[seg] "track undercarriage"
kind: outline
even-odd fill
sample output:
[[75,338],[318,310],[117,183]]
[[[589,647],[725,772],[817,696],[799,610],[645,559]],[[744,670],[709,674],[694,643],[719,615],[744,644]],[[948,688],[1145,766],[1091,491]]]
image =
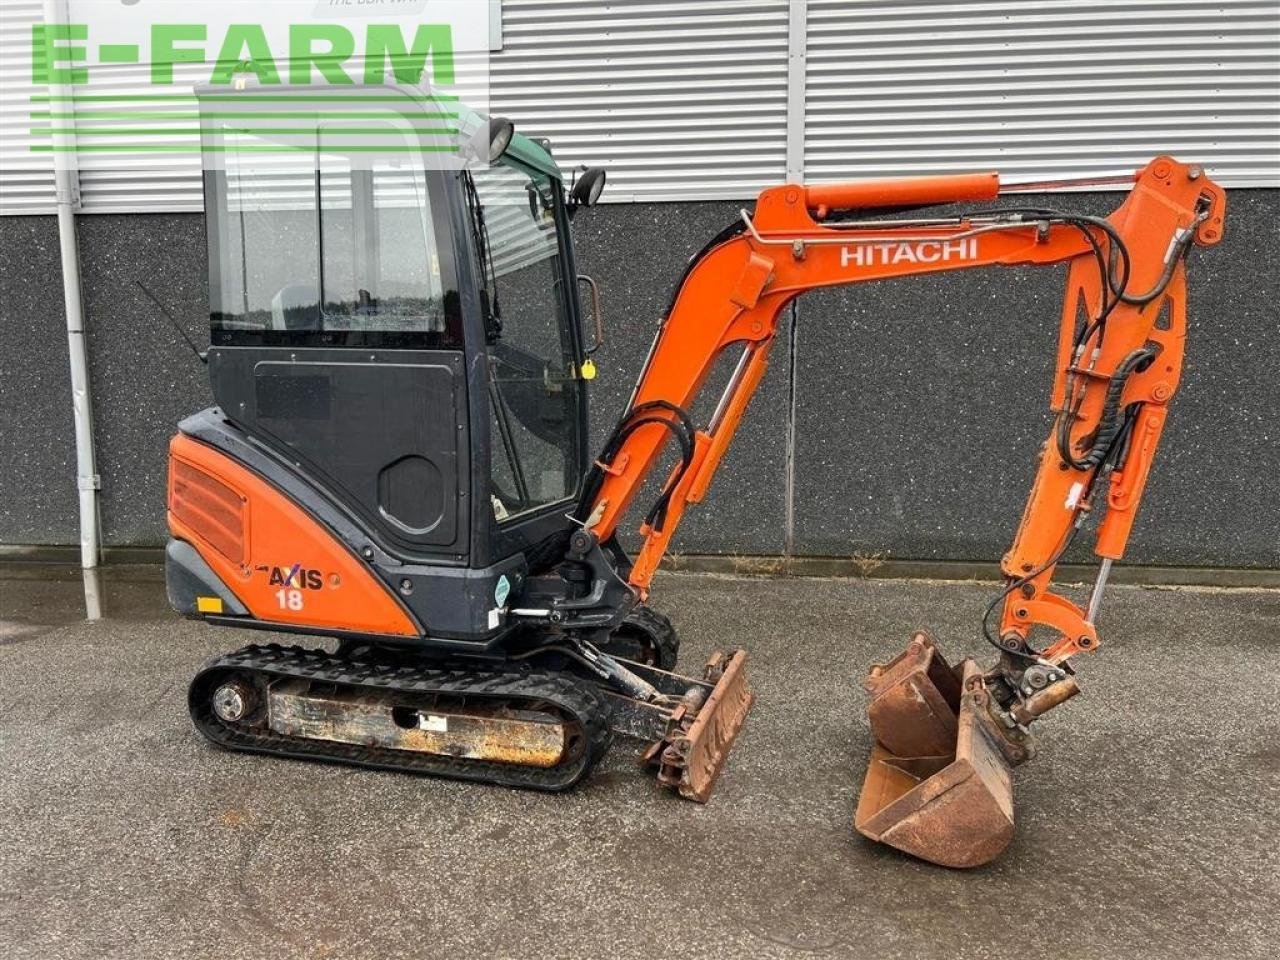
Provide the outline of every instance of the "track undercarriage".
[[[189,706],[197,728],[212,742],[228,749],[349,764],[547,791],[566,790],[584,778],[607,750],[615,732],[646,742],[642,760],[657,771],[657,781],[690,799],[705,803],[753,701],[744,673],[745,653],[715,654],[701,678],[683,677],[650,664],[624,660],[595,650],[542,645],[531,656],[494,660],[429,658],[385,647],[343,643],[336,652],[268,644],[248,646],[207,663],[190,685]],[[674,633],[649,654],[664,665],[674,658]],[[600,663],[623,683],[601,677]],[[632,636],[632,649],[647,649]]]

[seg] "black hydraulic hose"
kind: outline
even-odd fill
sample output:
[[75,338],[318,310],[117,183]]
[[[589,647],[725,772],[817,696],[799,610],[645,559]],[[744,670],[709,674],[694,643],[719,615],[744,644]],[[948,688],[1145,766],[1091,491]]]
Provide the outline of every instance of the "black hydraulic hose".
[[600,458],[596,461],[588,475],[576,512],[579,519],[585,521],[593,502],[603,483],[604,471],[601,464],[611,462],[619,447],[629,436],[642,427],[651,424],[656,424],[665,428],[676,438],[682,449],[682,458],[686,466],[691,462],[692,452],[692,442],[678,422],[664,417],[650,416],[625,420],[616,429]]
[[[1142,307],[1161,296],[1171,281],[1178,262],[1187,252],[1193,235],[1194,223],[1180,239],[1156,284],[1144,294],[1126,294],[1132,263],[1126,245],[1112,224],[1103,218],[1032,208],[1006,208],[984,212],[988,215],[1012,214],[1042,217],[1074,225],[1087,239],[1099,265],[1102,301],[1098,316],[1085,325],[1073,340],[1073,366],[1082,355],[1083,349],[1096,330],[1100,348],[1107,318],[1119,302]],[[1092,470],[1080,501],[1088,502],[1103,464],[1121,465],[1126,457],[1141,403],[1132,404],[1121,411],[1120,402],[1126,383],[1133,372],[1157,354],[1145,345],[1127,355],[1110,377],[1102,412],[1090,449],[1082,460],[1076,460],[1070,444],[1070,427],[1084,399],[1075,400],[1077,375],[1068,369],[1067,388],[1057,426],[1057,447],[1064,462],[1079,470]],[[986,607],[981,622],[984,639],[999,651],[1033,662],[1041,655],[1024,642],[1024,649],[1007,649],[990,631],[990,618],[995,609],[1013,593],[1057,563],[1064,556],[1083,522],[1078,516],[1064,541],[1049,559],[1028,574],[1012,580]],[[1110,240],[1110,259],[1088,227],[1100,228]],[[1114,261],[1118,259],[1122,267],[1118,280],[1114,273]]]
[[1021,650],[1007,648],[991,635],[989,621],[992,613],[998,605],[1014,592],[1057,563],[1069,548],[1080,527],[1077,523],[1071,529],[1059,549],[1039,567],[1027,574],[1014,580],[988,604],[981,621],[983,635],[987,642],[1000,651],[1034,662],[1040,657],[1035,650]]
[[1167,261],[1161,275],[1151,289],[1145,293],[1129,295],[1122,291],[1118,293],[1118,298],[1123,302],[1130,305],[1145,306],[1162,295],[1171,281],[1178,263],[1185,255],[1194,236],[1194,229],[1189,227],[1184,235],[1178,240],[1176,248]]
[[[1124,290],[1130,277],[1131,261],[1126,245],[1112,224],[1104,218],[1037,207],[1007,207],[973,211],[969,217],[1012,215],[1031,217],[1051,222],[1064,223],[1077,229],[1090,244],[1098,268],[1101,285],[1101,303],[1098,316],[1077,335],[1074,346],[1078,348],[1095,330],[1104,325],[1107,318],[1119,301],[1118,293]],[[1114,276],[1107,255],[1089,228],[1097,228],[1106,234],[1111,244],[1111,253],[1119,259],[1122,268],[1118,279]],[[1107,297],[1108,290],[1114,295],[1111,299]]]
[[1132,261],[1126,244],[1114,226],[1104,218],[1087,215],[1071,215],[1078,223],[1096,227],[1106,233],[1111,243],[1111,248],[1121,261],[1122,268],[1118,282],[1109,267],[1105,273],[1107,285],[1116,296],[1116,303],[1123,294],[1132,273]]
[[1084,462],[1091,467],[1100,465],[1119,435],[1123,424],[1120,414],[1120,399],[1129,377],[1142,364],[1155,357],[1155,352],[1148,347],[1133,350],[1122,362],[1112,376],[1109,382],[1093,445]]
[[1069,405],[1074,396],[1074,389],[1065,400],[1064,409],[1059,416],[1056,435],[1059,456],[1076,470],[1090,470],[1101,463],[1119,434],[1122,426],[1120,419],[1120,400],[1127,381],[1139,366],[1153,358],[1156,354],[1151,348],[1144,346],[1134,350],[1123,359],[1109,379],[1103,407],[1089,451],[1081,459],[1076,457],[1071,447],[1070,430],[1076,411],[1070,409]]
[[[588,475],[575,514],[581,520],[585,521],[603,482],[604,472],[600,464],[611,462],[627,438],[638,429],[649,424],[660,424],[675,437],[681,448],[682,463],[679,473],[663,492],[651,515],[660,508],[663,516],[674,486],[692,464],[696,428],[691,418],[684,409],[669,401],[655,400],[640,404],[630,409],[620,420],[611,433],[600,455]],[[657,416],[654,411],[666,411],[673,417]]]
[[696,427],[690,415],[681,406],[666,400],[653,400],[638,405],[632,408],[627,415],[628,418],[640,413],[652,410],[664,410],[670,412],[681,422],[687,435],[691,438],[696,431]]
[[[1128,376],[1136,366],[1155,354],[1141,347],[1122,362],[1108,385],[1107,401],[1094,446],[1084,460],[1077,460],[1070,449],[1070,426],[1076,412],[1072,407],[1075,391],[1075,381],[1073,373],[1057,429],[1058,448],[1063,460],[1078,469],[1085,469],[1100,462],[1109,445],[1121,428],[1117,421],[1119,395]],[[1199,220],[1189,226],[1178,240],[1155,284],[1145,293],[1131,295],[1125,292],[1129,271],[1128,252],[1110,224],[1098,218],[1088,218],[1114,238],[1113,252],[1118,251],[1123,258],[1125,266],[1124,276],[1119,284],[1111,285],[1115,297],[1111,306],[1095,321],[1087,326],[1074,343],[1077,355],[1096,327],[1100,329],[1105,323],[1106,315],[1118,302],[1143,307],[1162,296],[1173,277],[1178,264],[1185,256],[1194,237],[1194,229]]]
[[[1087,227],[1077,223],[1072,223],[1081,233],[1089,243],[1094,253],[1095,260],[1099,268],[1101,302],[1098,316],[1086,324],[1077,334],[1073,342],[1073,352],[1078,350],[1087,343],[1096,330],[1099,335],[1099,345],[1101,344],[1106,322],[1111,313],[1119,302],[1119,298],[1114,296],[1108,302],[1108,294],[1113,293],[1112,288],[1113,279],[1110,274],[1110,267],[1106,255],[1097,239]],[[1121,280],[1121,290],[1127,281],[1127,276]]]
[[1137,417],[1143,406],[1143,402],[1137,402],[1126,406],[1124,416],[1124,421],[1121,426],[1119,435],[1114,442],[1103,463],[1109,463],[1114,470],[1122,469],[1127,458],[1132,439],[1133,429],[1137,421]]
[[693,447],[693,436],[696,432],[696,427],[687,412],[677,405],[666,401],[658,400],[639,405],[635,410],[662,409],[670,411],[680,419],[684,427],[686,440],[682,443],[683,455],[681,467],[670,479],[646,516],[645,523],[657,530],[661,530],[665,525],[668,507],[676,488],[692,465]]
[[[991,635],[989,621],[994,609],[1011,594],[1057,563],[1068,550],[1083,522],[1078,516],[1063,544],[1046,562],[1029,573],[1010,582],[1008,586],[989,603],[981,620],[984,638],[995,648],[1021,658],[1034,661],[1039,658],[1039,653],[1028,646],[1027,650],[1015,650],[1006,648]],[[1125,408],[1123,422],[1107,444],[1098,466],[1109,463],[1114,470],[1122,466],[1127,454],[1133,427],[1143,403],[1137,402]],[[1100,471],[1096,471],[1088,478],[1080,499],[1080,503],[1086,503],[1091,499]]]
[[700,261],[710,254],[712,250],[746,231],[746,225],[740,220],[735,220],[711,239],[699,250],[691,256],[687,262],[684,270],[672,289],[667,310],[663,315],[664,322],[671,315],[684,284]]

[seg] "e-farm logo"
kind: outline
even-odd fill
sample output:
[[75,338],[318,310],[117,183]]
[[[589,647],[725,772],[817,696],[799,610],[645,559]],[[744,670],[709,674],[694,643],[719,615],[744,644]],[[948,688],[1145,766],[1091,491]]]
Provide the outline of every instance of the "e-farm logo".
[[[230,85],[239,77],[253,75],[260,84],[280,85],[286,75],[289,84],[306,85],[318,81],[340,86],[356,82],[346,63],[353,61],[360,65],[364,84],[382,83],[389,69],[399,83],[410,85],[422,84],[429,61],[431,69],[428,81],[436,85],[453,85],[455,77],[451,27],[447,24],[418,24],[408,41],[401,24],[367,23],[361,37],[342,24],[311,23],[289,24],[287,51],[273,50],[264,25],[230,24],[221,38],[208,83]],[[32,28],[32,80],[36,85],[89,83],[90,50],[96,51],[98,64],[149,64],[152,86],[173,85],[175,63],[208,63],[210,28],[202,23],[151,23],[143,57],[144,43],[115,43],[89,44],[89,25],[84,23],[35,24]]]
[[323,152],[385,154],[410,152],[440,156],[447,167],[466,161],[457,155],[477,116],[461,106],[462,73],[471,108],[486,108],[489,4],[465,0],[229,0],[67,0],[67,22],[33,24],[30,29],[31,135],[32,152],[133,155],[203,153],[206,159],[219,154]]

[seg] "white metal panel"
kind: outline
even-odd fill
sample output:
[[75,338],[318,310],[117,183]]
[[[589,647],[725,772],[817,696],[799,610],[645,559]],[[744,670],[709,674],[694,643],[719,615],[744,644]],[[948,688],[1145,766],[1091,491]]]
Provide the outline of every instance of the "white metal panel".
[[50,141],[31,135],[32,95],[47,92],[47,88],[33,86],[31,74],[31,26],[44,21],[43,3],[39,0],[5,0],[0,5],[0,214],[53,213],[55,204],[54,166],[51,153],[32,153],[32,146]]
[[[1218,179],[1232,186],[1280,186],[1280,5],[1273,0],[976,0],[962,4],[916,0],[806,0],[802,132],[792,117],[792,137],[802,136],[804,174],[809,181],[997,167],[1009,180],[1101,175],[1130,170],[1158,151],[1205,162]],[[561,164],[604,163],[611,173],[605,200],[744,198],[787,175],[789,0],[502,0],[501,51],[492,55],[492,109],[515,119],[524,134],[550,136]],[[40,0],[2,0],[0,18],[0,212],[52,211],[53,175],[48,155],[32,153],[29,59],[30,25],[43,19]],[[85,211],[199,210],[202,204],[198,157],[157,155],[122,165],[88,151],[78,159]],[[199,68],[178,64],[176,90],[189,90]],[[146,82],[118,67],[120,92],[137,92]]]
[[[208,80],[210,66],[198,63],[175,63],[173,85],[159,88],[151,86],[148,65],[95,65],[92,87],[76,87],[75,119],[82,209],[89,214],[140,211],[202,211],[203,205],[201,158],[197,150],[199,119],[193,91],[194,85]],[[126,139],[110,135],[110,130],[122,128],[147,130],[146,135]],[[171,99],[114,101],[91,99],[112,96],[130,97],[140,95],[165,96]],[[134,141],[145,145],[146,150],[122,155],[113,148]]]
[[[86,98],[77,104],[75,120],[82,149],[79,155],[81,201],[85,212],[172,211],[199,211],[203,209],[202,158],[198,150],[199,109],[193,95],[196,86],[208,83],[211,66],[201,63],[178,63],[173,66],[174,83],[163,91],[173,99],[120,103]],[[149,66],[143,65],[96,67],[93,87],[82,91],[95,97],[144,94],[154,97],[159,92],[148,80]],[[457,56],[458,90],[472,103],[483,103],[488,93],[484,81],[474,77],[479,67],[463,52]],[[123,142],[106,134],[114,127],[144,128],[148,133],[139,139],[150,153],[93,152],[94,145]],[[346,68],[354,75],[361,73],[363,61],[357,57]],[[360,104],[333,108],[360,111]],[[126,119],[110,119],[125,113]],[[280,106],[287,115],[287,103]]]
[[1008,180],[1129,173],[1160,152],[1204,163],[1215,178],[1227,186],[1280,186],[1280,3],[1239,0],[1081,0],[970,2],[808,0],[806,180],[813,181],[996,168]]
[[502,0],[502,51],[490,57],[492,111],[512,118],[523,134],[549,137],[560,165],[605,164],[610,172],[605,201],[741,197],[753,195],[762,184],[780,181],[785,176],[788,0],[612,0]]

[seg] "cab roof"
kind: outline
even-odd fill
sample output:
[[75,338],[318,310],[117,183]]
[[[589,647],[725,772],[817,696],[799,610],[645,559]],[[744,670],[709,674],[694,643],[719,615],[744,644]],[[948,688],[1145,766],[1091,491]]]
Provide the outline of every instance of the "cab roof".
[[[290,94],[298,94],[300,109],[313,109],[318,113],[323,112],[325,106],[321,99],[324,94],[349,98],[365,95],[372,97],[380,93],[397,95],[404,98],[404,108],[413,103],[419,111],[428,104],[435,106],[447,105],[458,112],[459,129],[475,129],[488,117],[452,98],[418,87],[396,84],[356,84],[336,89],[329,85],[267,85],[251,82],[240,89],[223,84],[200,84],[195,87],[195,94],[201,103],[217,101],[221,96],[234,96],[236,100],[242,102],[256,94],[282,100]],[[547,148],[537,141],[516,131],[504,155],[522,165],[557,180],[564,180],[563,173]],[[409,112],[394,101],[390,108],[404,114]]]

